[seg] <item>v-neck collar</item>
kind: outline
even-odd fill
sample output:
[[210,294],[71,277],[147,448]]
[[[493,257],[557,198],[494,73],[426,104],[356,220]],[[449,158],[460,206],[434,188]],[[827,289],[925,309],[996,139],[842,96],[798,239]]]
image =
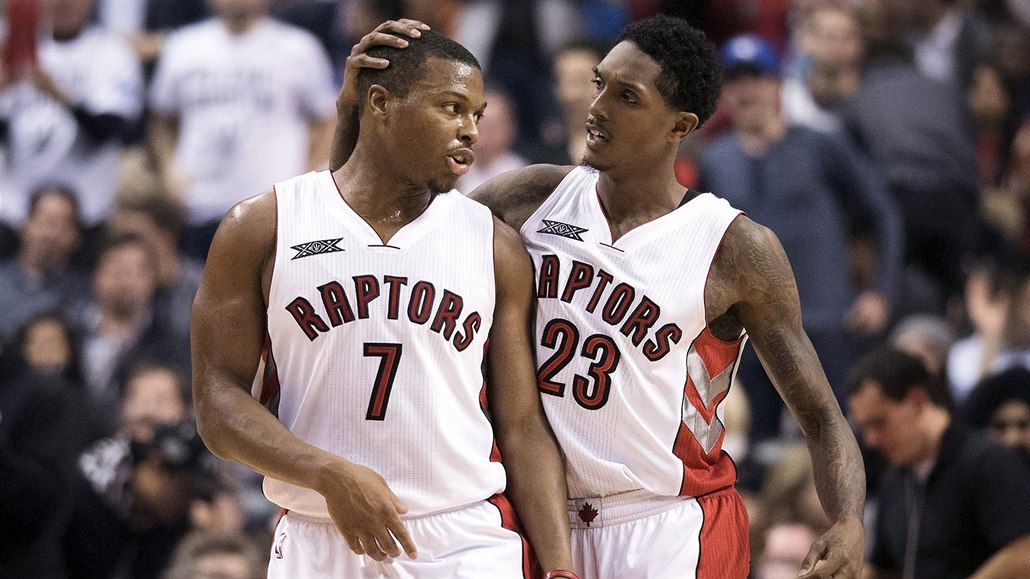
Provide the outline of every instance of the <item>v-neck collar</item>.
[[686,203],[667,213],[655,219],[637,226],[623,234],[618,240],[613,240],[613,230],[600,198],[596,180],[594,185],[589,191],[584,193],[584,202],[596,223],[602,224],[597,233],[597,242],[602,245],[623,252],[631,251],[646,243],[661,232],[664,228],[663,224],[675,219],[681,214],[691,210],[697,200],[709,194],[703,193],[696,195]]
[[445,218],[454,202],[452,195],[461,194],[454,191],[434,195],[427,207],[418,216],[403,226],[388,239],[383,240],[375,229],[345,200],[334,179],[330,170],[322,171],[322,187],[326,193],[337,200],[329,205],[338,218],[346,224],[349,231],[369,247],[375,247],[395,249],[403,249],[411,245]]

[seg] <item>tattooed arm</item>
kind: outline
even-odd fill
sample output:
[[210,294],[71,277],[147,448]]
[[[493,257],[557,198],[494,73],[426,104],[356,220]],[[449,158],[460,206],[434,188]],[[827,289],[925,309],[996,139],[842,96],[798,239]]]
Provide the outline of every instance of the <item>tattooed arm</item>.
[[863,465],[856,440],[834,397],[812,345],[802,326],[796,282],[786,255],[777,237],[768,229],[740,215],[729,227],[714,261],[705,292],[707,318],[715,336],[726,339],[736,338],[742,326],[746,330],[766,371],[803,431],[811,454],[818,495],[834,526],[813,544],[802,566],[802,577],[857,577],[861,574],[864,534],[862,519],[865,486]]

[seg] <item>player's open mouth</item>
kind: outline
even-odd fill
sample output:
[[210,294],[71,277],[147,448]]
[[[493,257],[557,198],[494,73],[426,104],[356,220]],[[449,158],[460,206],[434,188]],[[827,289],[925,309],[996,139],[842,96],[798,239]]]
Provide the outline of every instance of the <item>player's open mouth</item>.
[[452,152],[448,156],[448,164],[451,171],[459,177],[468,173],[474,160],[474,154],[472,150],[467,148],[463,148]]
[[596,126],[588,125],[587,128],[587,145],[599,145],[607,143],[609,141],[609,137],[603,132],[599,130]]

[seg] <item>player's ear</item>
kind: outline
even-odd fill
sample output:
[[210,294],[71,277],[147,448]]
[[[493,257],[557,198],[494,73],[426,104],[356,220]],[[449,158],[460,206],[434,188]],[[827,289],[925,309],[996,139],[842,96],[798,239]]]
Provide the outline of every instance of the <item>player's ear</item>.
[[392,93],[382,85],[374,84],[368,88],[366,107],[375,115],[379,115],[386,114],[389,109],[389,104],[393,97]]
[[678,112],[675,122],[669,136],[675,141],[678,142],[685,138],[697,128],[699,124],[699,119],[696,114],[687,112]]

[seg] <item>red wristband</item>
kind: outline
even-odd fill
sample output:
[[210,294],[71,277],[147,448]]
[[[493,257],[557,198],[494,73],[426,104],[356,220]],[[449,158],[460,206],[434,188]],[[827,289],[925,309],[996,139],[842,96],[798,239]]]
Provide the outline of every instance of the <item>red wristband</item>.
[[550,570],[545,576],[545,579],[580,579],[578,575],[572,571],[561,569]]

